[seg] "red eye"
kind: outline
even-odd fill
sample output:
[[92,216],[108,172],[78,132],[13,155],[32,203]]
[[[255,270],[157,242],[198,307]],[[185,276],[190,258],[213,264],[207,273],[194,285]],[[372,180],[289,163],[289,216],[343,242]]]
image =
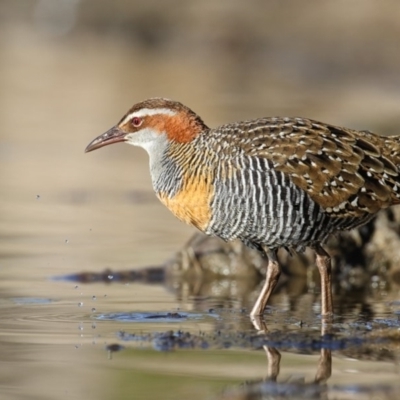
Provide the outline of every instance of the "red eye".
[[141,125],[142,121],[142,119],[138,117],[133,117],[131,121],[132,125],[135,127],[139,127]]

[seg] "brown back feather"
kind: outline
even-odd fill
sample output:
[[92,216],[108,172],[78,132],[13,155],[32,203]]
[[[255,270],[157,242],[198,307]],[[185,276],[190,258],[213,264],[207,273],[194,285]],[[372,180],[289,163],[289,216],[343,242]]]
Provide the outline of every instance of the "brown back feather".
[[287,174],[296,185],[307,192],[313,200],[334,216],[341,217],[361,216],[367,213],[375,213],[381,209],[400,202],[400,136],[382,137],[367,131],[358,131],[326,124],[311,120],[298,118],[266,118],[257,120],[222,126],[216,129],[226,133],[234,128],[238,134],[230,134],[230,139],[236,146],[240,146],[246,155],[266,158],[272,161],[274,168]]

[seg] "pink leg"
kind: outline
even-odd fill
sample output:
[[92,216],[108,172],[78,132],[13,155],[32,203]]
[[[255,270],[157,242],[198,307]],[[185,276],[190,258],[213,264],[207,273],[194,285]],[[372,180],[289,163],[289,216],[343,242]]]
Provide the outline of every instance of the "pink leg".
[[277,259],[276,252],[275,250],[264,249],[268,257],[268,264],[266,274],[266,279],[262,289],[250,314],[251,317],[259,316],[262,315],[266,307],[268,300],[276,285],[278,281],[281,272],[279,263]]
[[323,316],[333,316],[332,286],[331,277],[331,259],[328,253],[323,249],[321,245],[316,245],[314,249],[316,253],[316,264],[320,274],[321,282],[321,311]]

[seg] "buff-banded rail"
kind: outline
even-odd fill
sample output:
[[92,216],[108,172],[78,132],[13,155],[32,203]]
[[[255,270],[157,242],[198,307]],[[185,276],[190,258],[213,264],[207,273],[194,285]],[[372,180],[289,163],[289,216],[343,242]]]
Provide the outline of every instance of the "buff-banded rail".
[[96,138],[87,146],[86,152],[114,143],[123,142],[144,148],[149,155],[151,180],[157,197],[176,217],[209,235],[217,236],[226,241],[238,239],[268,256],[265,282],[250,315],[261,316],[281,273],[276,251],[281,248],[301,253],[308,246],[316,252],[316,262],[321,278],[321,315],[332,315],[331,260],[322,245],[332,233],[352,229],[369,221],[379,210],[400,203],[400,136],[382,137],[368,131],[358,131],[303,118],[268,117],[226,124],[216,128],[209,128],[197,114],[181,103],[163,98],[153,98],[135,104],[114,127]]

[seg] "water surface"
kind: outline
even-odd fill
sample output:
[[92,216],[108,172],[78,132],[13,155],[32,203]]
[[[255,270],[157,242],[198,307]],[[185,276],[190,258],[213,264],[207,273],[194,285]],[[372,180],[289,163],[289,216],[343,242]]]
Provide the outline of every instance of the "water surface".
[[[226,12],[216,13],[214,30],[195,17],[203,14],[193,4],[182,10],[193,19],[173,13],[168,26],[196,33],[187,44],[183,34],[160,50],[146,35],[146,29],[107,34],[100,7],[81,14],[93,29],[76,29],[64,35],[40,25],[44,2],[37,2],[42,9],[18,8],[23,2],[11,2],[1,21],[1,66],[0,227],[0,395],[2,399],[245,399],[272,398],[398,399],[398,288],[372,287],[361,297],[357,292],[335,297],[336,316],[330,333],[322,337],[318,290],[295,279],[286,283],[272,300],[265,316],[265,332],[257,332],[246,314],[258,289],[242,280],[225,279],[217,282],[179,281],[148,283],[118,279],[114,273],[161,265],[185,244],[195,231],[179,222],[157,202],[152,192],[145,153],[119,144],[85,155],[84,150],[88,142],[117,122],[132,102],[153,96],[170,96],[194,107],[211,125],[268,114],[302,115],[343,124],[355,121],[364,128],[381,125],[382,115],[398,123],[399,94],[393,89],[394,74],[356,64],[357,80],[344,76],[340,68],[332,85],[332,45],[321,46],[328,51],[326,81],[300,68],[311,55],[277,45],[260,49],[237,39],[235,22],[228,30]],[[298,14],[285,18],[275,9],[282,21],[249,25],[271,27],[272,36],[290,21],[299,21]],[[83,273],[111,276],[86,284],[70,276]],[[324,12],[323,29],[332,25],[330,38],[338,34],[329,9]],[[376,27],[379,34],[390,31],[386,15]],[[314,28],[299,48],[307,43],[314,52]],[[266,32],[255,32],[251,42],[261,44]],[[179,28],[178,22],[198,21],[189,28]],[[359,31],[361,38],[372,31],[371,25]],[[368,47],[371,60],[383,60]],[[133,36],[146,42],[149,47],[131,40]],[[283,60],[289,60],[288,69],[281,68]],[[383,80],[370,79],[373,71]],[[363,81],[359,75],[360,67],[366,74]],[[398,71],[394,59],[388,65]],[[304,25],[309,30],[315,20]],[[253,289],[244,296],[247,285]],[[394,28],[398,19],[393,11]]]

